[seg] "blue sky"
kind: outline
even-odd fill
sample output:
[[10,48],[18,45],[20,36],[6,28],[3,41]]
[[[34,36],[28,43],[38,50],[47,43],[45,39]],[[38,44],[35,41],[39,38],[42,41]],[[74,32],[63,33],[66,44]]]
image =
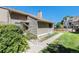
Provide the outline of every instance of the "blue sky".
[[23,11],[27,13],[30,13],[36,16],[39,10],[41,10],[43,14],[43,18],[44,18],[52,22],[56,22],[54,23],[61,21],[62,20],[64,16],[79,16],[79,7],[77,6],[5,6],[8,8],[13,8]]

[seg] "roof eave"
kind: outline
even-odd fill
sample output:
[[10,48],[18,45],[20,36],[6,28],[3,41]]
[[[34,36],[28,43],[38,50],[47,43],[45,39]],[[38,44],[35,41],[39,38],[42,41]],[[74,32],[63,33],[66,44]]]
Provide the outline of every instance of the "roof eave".
[[43,19],[38,18],[35,16],[31,14],[26,13],[21,11],[9,8],[4,7],[0,7],[1,8],[9,10],[10,12],[14,12],[19,13],[24,15],[29,16],[32,18],[36,19],[36,20],[44,22],[51,23],[53,24],[53,22],[50,22]]

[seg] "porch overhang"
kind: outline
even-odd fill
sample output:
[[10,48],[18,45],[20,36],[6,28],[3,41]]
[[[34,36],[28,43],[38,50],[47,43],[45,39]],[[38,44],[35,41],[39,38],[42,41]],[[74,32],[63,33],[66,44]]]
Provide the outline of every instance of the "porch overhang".
[[46,20],[38,20],[38,22],[42,22],[46,23],[53,24],[53,22],[50,22]]

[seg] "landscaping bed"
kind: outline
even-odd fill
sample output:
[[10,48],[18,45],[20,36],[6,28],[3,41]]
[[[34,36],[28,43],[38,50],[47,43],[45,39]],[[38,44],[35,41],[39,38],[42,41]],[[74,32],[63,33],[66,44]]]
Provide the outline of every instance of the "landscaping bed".
[[48,47],[42,50],[42,52],[47,53],[78,53],[79,51],[79,33],[72,33],[66,32],[56,40],[50,44],[48,44]]
[[57,34],[58,34],[58,32],[54,32],[51,34],[49,34],[40,40],[41,42],[48,39],[53,36]]

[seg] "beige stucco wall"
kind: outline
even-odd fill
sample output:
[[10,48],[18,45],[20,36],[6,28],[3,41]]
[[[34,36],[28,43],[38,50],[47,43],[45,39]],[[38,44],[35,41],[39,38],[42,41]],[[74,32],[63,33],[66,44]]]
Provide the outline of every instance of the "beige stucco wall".
[[38,22],[38,23],[37,36],[39,37],[43,37],[48,35],[48,34],[53,32],[54,28],[53,29],[53,24],[44,22]]
[[23,20],[19,19],[20,20],[16,19],[11,19],[10,22],[12,24],[17,24],[21,22],[27,22],[27,20]]
[[40,35],[45,34],[52,32],[53,32],[53,28],[38,28],[37,32],[39,36]]
[[9,11],[5,9],[0,8],[0,23],[2,23],[6,24],[10,21],[8,21],[9,17],[8,18],[9,14],[8,16],[9,12],[8,14]]

